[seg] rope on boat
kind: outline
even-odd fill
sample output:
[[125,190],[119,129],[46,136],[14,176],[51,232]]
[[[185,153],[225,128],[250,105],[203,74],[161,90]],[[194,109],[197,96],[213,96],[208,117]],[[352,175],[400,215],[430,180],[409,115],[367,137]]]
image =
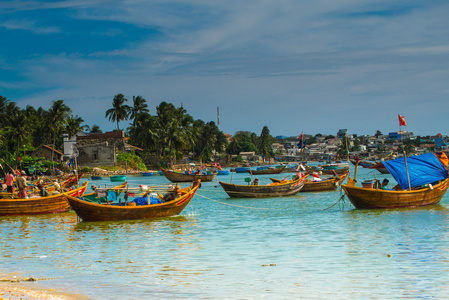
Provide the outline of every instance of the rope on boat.
[[250,209],[261,210],[271,210],[274,208],[261,208],[249,207],[237,205],[227,203],[215,200],[201,195],[197,192],[196,195],[211,201],[216,202],[225,205],[227,205],[242,208]]

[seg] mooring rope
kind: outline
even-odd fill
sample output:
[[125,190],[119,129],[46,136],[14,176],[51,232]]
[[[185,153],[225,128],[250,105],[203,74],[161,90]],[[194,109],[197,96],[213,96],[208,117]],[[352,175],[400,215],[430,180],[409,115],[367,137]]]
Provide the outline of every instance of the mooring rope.
[[340,192],[341,196],[338,201],[329,207],[326,208],[321,210],[322,211],[323,211],[327,210],[340,203],[341,201],[344,204],[345,203],[344,198],[346,194],[341,192],[343,192],[343,190],[344,189],[340,188]]
[[225,205],[227,205],[242,208],[250,209],[261,210],[266,210],[275,209],[273,208],[261,208],[249,207],[237,205],[227,203],[212,199],[201,195],[197,192],[196,195],[211,201],[216,202]]

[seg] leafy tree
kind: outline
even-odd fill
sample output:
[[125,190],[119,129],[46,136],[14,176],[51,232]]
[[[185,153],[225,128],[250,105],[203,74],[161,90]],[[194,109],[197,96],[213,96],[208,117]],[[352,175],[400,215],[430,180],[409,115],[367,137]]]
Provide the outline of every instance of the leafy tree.
[[376,130],[376,132],[374,136],[377,138],[380,136],[382,136],[382,134],[380,130]]
[[264,157],[264,158],[269,157],[267,158],[272,157],[274,156],[274,152],[272,148],[273,138],[270,134],[270,132],[267,126],[264,126],[261,133],[258,143],[258,153]]
[[123,94],[118,94],[114,96],[112,108],[107,110],[105,116],[107,119],[109,116],[109,120],[117,123],[117,130],[120,130],[119,126],[119,122],[121,121],[128,120],[129,114],[131,109],[128,105],[124,104],[124,103],[128,101]]
[[227,153],[230,154],[238,154],[241,152],[257,152],[257,148],[254,144],[251,139],[251,137],[247,132],[241,131],[239,132],[238,132],[234,135],[232,140],[229,144],[227,148]]

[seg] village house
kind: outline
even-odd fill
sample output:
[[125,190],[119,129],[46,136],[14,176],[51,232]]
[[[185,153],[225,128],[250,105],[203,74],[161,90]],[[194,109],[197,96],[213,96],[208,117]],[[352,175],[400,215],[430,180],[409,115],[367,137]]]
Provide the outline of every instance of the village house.
[[69,138],[65,135],[64,142],[64,154],[70,157],[75,154],[77,157],[77,163],[81,166],[88,166],[92,167],[99,166],[116,166],[116,156],[119,152],[126,151],[143,151],[140,148],[127,144],[125,134],[123,130],[116,130],[111,132],[99,133],[95,133],[87,134],[83,132],[79,132],[73,137]]
[[51,161],[53,158],[53,161],[61,161],[63,157],[63,153],[53,149],[52,147],[45,145],[43,145],[31,153],[29,155],[34,158],[39,158],[43,157],[47,160]]

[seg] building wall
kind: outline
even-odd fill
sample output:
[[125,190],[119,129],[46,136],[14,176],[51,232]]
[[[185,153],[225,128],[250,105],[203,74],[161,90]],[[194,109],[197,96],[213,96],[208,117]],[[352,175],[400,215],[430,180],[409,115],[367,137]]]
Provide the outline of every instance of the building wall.
[[115,166],[116,162],[116,154],[115,147],[110,145],[107,143],[102,143],[104,144],[86,145],[82,146],[78,145],[77,147],[79,152],[79,155],[77,159],[77,164],[80,166],[87,166],[91,167],[102,166]]
[[[30,154],[31,157],[40,158],[38,157],[43,157],[47,160],[51,161],[52,159],[52,152],[51,150],[47,148],[42,147],[40,148],[39,148]],[[53,157],[55,162],[56,161],[61,160],[61,156],[59,153],[55,152],[54,151]]]

